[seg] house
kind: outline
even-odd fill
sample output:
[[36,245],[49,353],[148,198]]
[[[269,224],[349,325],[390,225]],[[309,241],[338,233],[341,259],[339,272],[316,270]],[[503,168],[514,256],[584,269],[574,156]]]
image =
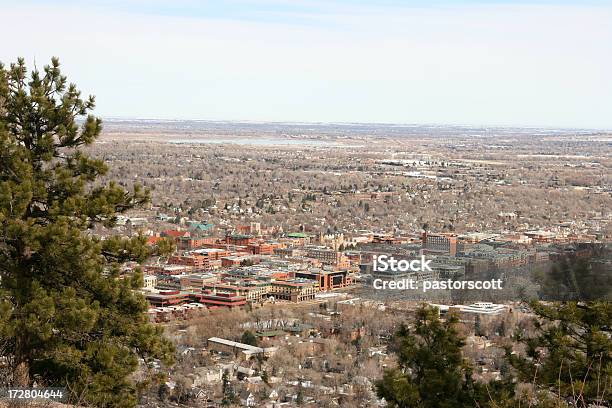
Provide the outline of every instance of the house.
[[268,399],[272,401],[277,401],[279,398],[279,394],[277,390],[276,389],[272,389],[268,395]]
[[249,391],[244,391],[240,393],[240,401],[243,406],[248,407],[256,407],[257,403],[254,394]]
[[224,369],[219,368],[197,367],[194,371],[195,377],[193,381],[194,386],[202,386],[208,384],[221,382]]

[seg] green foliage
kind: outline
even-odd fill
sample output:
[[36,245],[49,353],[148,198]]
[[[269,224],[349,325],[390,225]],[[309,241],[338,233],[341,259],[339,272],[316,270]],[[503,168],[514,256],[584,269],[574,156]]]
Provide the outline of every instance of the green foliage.
[[296,405],[300,406],[304,404],[304,393],[302,388],[300,384],[296,397]]
[[222,406],[229,406],[237,401],[238,397],[236,395],[227,371],[224,371],[222,378],[222,391],[223,397],[221,402]]
[[163,402],[167,401],[170,395],[171,395],[171,391],[167,384],[163,383],[159,385],[158,392],[158,399]]
[[547,304],[535,302],[532,306],[537,316],[534,322],[537,330],[537,335],[533,337],[524,336],[518,333],[517,340],[526,345],[526,355],[517,355],[507,351],[509,362],[518,371],[521,380],[535,384],[575,406],[585,407],[591,404],[599,404],[611,400],[612,378],[612,308],[610,302],[579,303],[575,302]]
[[247,344],[253,346],[257,346],[258,342],[257,338],[251,331],[247,330],[245,331],[244,331],[241,337],[241,343]]
[[479,314],[477,314],[475,315],[474,324],[474,332],[475,336],[483,336],[484,334],[481,325],[481,319]]
[[481,384],[472,380],[472,370],[462,356],[463,339],[456,330],[457,318],[451,315],[444,322],[439,319],[437,309],[423,305],[417,311],[414,329],[402,325],[395,335],[392,348],[398,356],[398,368],[384,371],[383,379],[376,383],[378,396],[385,399],[390,407],[450,407],[501,406],[494,402],[507,400],[511,395],[511,388],[509,384],[498,382],[492,382],[488,384]]
[[140,273],[118,279],[120,263],[130,260],[143,261],[149,254],[144,237],[97,239],[86,231],[97,223],[112,227],[118,214],[147,201],[149,193],[136,186],[130,193],[113,183],[102,185],[96,180],[108,170],[102,161],[88,157],[81,148],[94,142],[101,132],[101,120],[88,114],[94,107],[94,98],[81,99],[80,91],[61,74],[57,58],[41,73],[35,70],[28,77],[25,62],[21,59],[7,69],[0,65],[0,339],[8,345],[4,352],[14,364],[14,376],[7,381],[15,385],[28,386],[34,383],[68,387],[72,398],[98,407],[130,407],[135,405],[138,386],[128,378],[138,367],[140,357],[146,361],[156,357],[170,363],[172,352],[171,344],[162,338],[162,329],[148,323],[146,315],[147,305],[143,297],[134,291],[143,281]]
[[175,252],[176,248],[176,243],[173,239],[169,238],[163,238],[157,241],[155,251],[158,256],[168,256]]
[[262,381],[267,384],[269,385],[269,381],[270,379],[267,370],[264,370],[261,375]]

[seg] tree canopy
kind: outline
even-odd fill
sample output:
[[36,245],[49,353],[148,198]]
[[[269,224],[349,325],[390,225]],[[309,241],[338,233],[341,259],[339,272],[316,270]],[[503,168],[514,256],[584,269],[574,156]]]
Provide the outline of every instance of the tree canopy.
[[512,394],[512,385],[499,382],[491,382],[485,385],[472,380],[472,368],[463,358],[462,349],[465,344],[464,339],[456,329],[458,318],[452,315],[443,321],[438,317],[438,311],[435,307],[423,306],[416,311],[416,320],[413,328],[402,325],[394,336],[392,349],[398,354],[398,368],[385,371],[383,378],[376,384],[379,397],[384,398],[391,407],[448,407],[501,406],[501,401],[507,400]]
[[129,377],[139,366],[139,360],[159,359],[170,362],[173,348],[162,336],[162,328],[147,323],[145,298],[134,290],[142,286],[142,273],[120,276],[120,265],[128,260],[143,261],[150,253],[143,237],[100,239],[89,232],[94,225],[114,226],[116,215],[148,201],[148,192],[136,186],[128,192],[115,183],[101,184],[98,179],[108,171],[103,161],[89,157],[82,149],[97,140],[102,128],[101,120],[90,113],[95,105],[94,97],[83,98],[79,90],[62,75],[56,58],[41,72],[35,69],[29,73],[22,58],[8,67],[0,65],[0,353],[11,363],[12,375],[5,381],[10,385],[28,386],[34,383],[67,388],[73,400],[103,407],[130,407],[135,405],[138,387]]
[[245,330],[247,331],[244,331],[241,337],[241,343],[248,344],[248,345],[257,346],[258,343],[257,338],[250,330]]
[[511,364],[517,371],[520,380],[533,383],[571,405],[580,407],[597,406],[610,401],[612,385],[612,308],[610,303],[606,301],[596,302],[574,302],[547,304],[536,302],[531,304],[537,317],[533,320],[538,333],[534,336],[527,336],[517,330],[515,337],[516,341],[525,344],[525,354],[517,354],[507,350],[507,356]]

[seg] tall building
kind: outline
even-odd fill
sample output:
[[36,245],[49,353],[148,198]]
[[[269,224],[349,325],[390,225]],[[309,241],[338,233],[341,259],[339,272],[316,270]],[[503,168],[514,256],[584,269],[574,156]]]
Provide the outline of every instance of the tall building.
[[431,234],[425,231],[422,235],[422,248],[425,253],[429,252],[436,253],[443,253],[448,254],[451,256],[456,256],[457,252],[457,236],[454,234]]

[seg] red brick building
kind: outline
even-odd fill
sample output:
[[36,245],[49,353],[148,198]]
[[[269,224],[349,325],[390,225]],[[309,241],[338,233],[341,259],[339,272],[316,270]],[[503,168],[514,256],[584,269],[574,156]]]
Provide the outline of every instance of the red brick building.
[[437,252],[449,254],[451,256],[456,256],[457,252],[457,236],[454,234],[431,234],[423,231],[422,238],[422,248],[425,253],[430,252]]
[[236,234],[232,234],[234,235],[227,235],[225,238],[225,242],[228,244],[232,245],[247,246],[256,242],[257,240],[258,239],[251,235]]

